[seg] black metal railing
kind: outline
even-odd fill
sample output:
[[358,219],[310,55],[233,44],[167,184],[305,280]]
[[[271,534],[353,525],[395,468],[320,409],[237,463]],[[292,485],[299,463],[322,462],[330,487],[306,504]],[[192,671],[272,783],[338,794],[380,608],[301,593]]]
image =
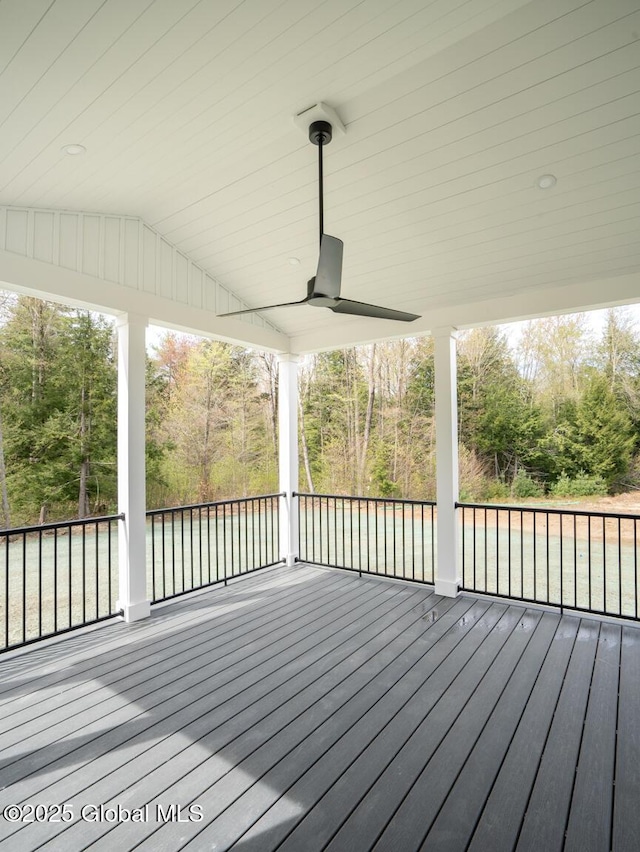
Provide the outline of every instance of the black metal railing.
[[279,554],[279,511],[280,493],[260,496],[147,511],[148,594],[153,602],[165,600],[195,589],[219,583],[281,562]]
[[463,589],[596,614],[638,619],[639,555],[640,516],[546,508],[511,507],[480,504],[458,503],[461,514],[461,550]]
[[433,583],[435,559],[435,502],[425,501],[298,493],[299,543],[299,560],[317,564],[421,582]]
[[102,517],[4,530],[0,531],[0,621],[1,627],[0,650],[6,650],[108,618],[116,614],[117,580],[117,533],[122,514]]

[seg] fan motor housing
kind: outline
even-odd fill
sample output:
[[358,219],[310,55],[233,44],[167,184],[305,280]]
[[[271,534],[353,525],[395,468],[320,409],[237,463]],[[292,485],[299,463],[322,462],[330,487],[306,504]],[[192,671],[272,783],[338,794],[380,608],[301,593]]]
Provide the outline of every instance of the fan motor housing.
[[325,145],[332,141],[332,126],[328,121],[318,120],[311,123],[309,127],[309,138],[312,143],[316,145]]

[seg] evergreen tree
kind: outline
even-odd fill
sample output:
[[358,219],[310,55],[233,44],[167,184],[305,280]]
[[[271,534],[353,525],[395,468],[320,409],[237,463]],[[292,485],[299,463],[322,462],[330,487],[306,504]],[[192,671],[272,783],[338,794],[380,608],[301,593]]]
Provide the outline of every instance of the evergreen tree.
[[2,374],[2,412],[4,416],[4,451],[9,501],[16,521],[43,521],[48,514],[59,517],[80,517],[114,508],[116,491],[116,372],[112,327],[103,319],[85,311],[75,311],[27,297],[20,297],[16,301],[0,334]]
[[533,402],[525,382],[519,373],[514,359],[510,352],[505,334],[497,327],[475,329],[461,337],[459,347],[458,389],[459,393],[459,433],[461,442],[481,459],[497,479],[511,481],[521,465],[536,468],[540,461],[538,442],[542,433],[541,415],[538,408]]
[[627,472],[635,442],[632,423],[628,412],[612,390],[607,378],[594,370],[590,374],[576,413],[575,431],[577,439],[575,453],[582,470],[593,475],[600,476],[611,486]]

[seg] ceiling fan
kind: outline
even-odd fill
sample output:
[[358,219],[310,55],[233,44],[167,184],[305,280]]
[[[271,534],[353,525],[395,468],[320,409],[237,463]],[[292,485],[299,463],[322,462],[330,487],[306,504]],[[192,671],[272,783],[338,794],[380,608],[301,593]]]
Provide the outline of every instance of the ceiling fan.
[[418,319],[419,315],[344,298],[340,296],[343,252],[343,242],[339,239],[324,233],[323,180],[323,147],[332,140],[332,125],[329,121],[319,120],[310,124],[309,131],[309,140],[318,147],[319,191],[319,215],[320,249],[316,275],[307,282],[307,296],[302,300],[224,313],[221,317],[235,316],[278,308],[302,305],[328,308],[335,313],[408,322]]

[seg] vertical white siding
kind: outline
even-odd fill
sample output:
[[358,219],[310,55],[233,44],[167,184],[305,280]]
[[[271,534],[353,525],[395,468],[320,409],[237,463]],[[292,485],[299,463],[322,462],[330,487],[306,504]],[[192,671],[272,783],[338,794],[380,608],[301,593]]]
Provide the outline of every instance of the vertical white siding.
[[[64,211],[1,207],[0,212],[0,249],[152,294],[213,313],[238,310],[247,306],[139,218]],[[256,316],[248,316],[245,321],[260,327],[278,329]]]
[[28,211],[8,210],[6,218],[6,241],[5,239],[6,250],[12,252],[23,255],[27,255],[28,215]]
[[105,217],[104,224],[104,278],[115,283],[119,283],[120,275],[121,232],[121,220],[116,217]]
[[96,277],[102,277],[100,274],[100,239],[101,217],[93,215],[82,215],[82,266],[81,271],[86,274]]
[[61,213],[59,219],[59,265],[70,270],[77,271],[78,267],[78,223],[76,215]]
[[43,212],[35,211],[34,216],[34,259],[41,260],[50,263],[54,263],[54,251],[53,247],[54,229],[54,214],[47,212]]

